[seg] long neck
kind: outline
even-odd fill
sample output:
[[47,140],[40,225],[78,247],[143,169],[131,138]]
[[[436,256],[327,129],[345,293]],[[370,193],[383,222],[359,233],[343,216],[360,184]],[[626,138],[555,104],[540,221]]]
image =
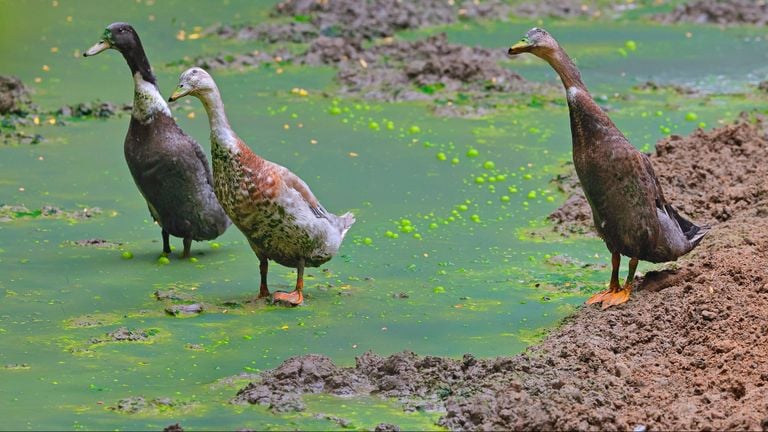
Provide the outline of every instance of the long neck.
[[211,132],[211,140],[213,145],[219,145],[233,151],[238,151],[237,141],[237,137],[229,124],[218,88],[214,84],[213,88],[199,93],[199,97],[208,115]]
[[163,113],[171,118],[171,113],[167,103],[160,93],[156,78],[152,72],[151,68],[140,41],[138,39],[135,46],[131,50],[120,51],[127,63],[134,78],[135,88],[132,116],[142,124],[147,124],[152,121],[157,113]]
[[558,47],[558,49],[551,54],[544,56],[544,58],[558,74],[565,89],[567,90],[573,87],[577,88],[581,90],[587,91],[586,85],[582,81],[580,72],[573,61],[562,48]]
[[130,69],[133,76],[138,72],[143,80],[156,86],[157,86],[157,80],[151,69],[150,65],[140,40],[136,39],[136,45],[129,50],[121,51],[121,53],[125,59]]

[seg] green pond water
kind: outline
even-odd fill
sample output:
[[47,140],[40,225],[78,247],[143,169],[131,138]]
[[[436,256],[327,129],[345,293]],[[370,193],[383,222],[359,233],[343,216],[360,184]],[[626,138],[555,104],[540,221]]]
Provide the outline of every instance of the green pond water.
[[[293,170],[308,182],[326,208],[337,213],[352,209],[358,217],[338,256],[319,269],[307,269],[305,306],[291,309],[250,302],[258,291],[258,261],[234,227],[214,242],[194,243],[192,262],[173,255],[168,265],[158,264],[160,235],[131,179],[121,149],[129,117],[69,122],[66,126],[46,124],[24,129],[47,138],[39,145],[7,145],[0,148],[0,203],[38,209],[50,204],[68,210],[99,207],[103,212],[87,220],[18,215],[0,226],[0,429],[159,429],[178,421],[187,429],[339,429],[326,415],[349,419],[352,428],[371,429],[380,422],[391,422],[405,429],[434,429],[439,413],[405,413],[395,400],[308,396],[306,412],[274,415],[261,406],[234,406],[228,402],[248,380],[224,378],[271,369],[293,355],[321,353],[346,366],[368,349],[383,355],[408,349],[424,355],[493,357],[520,353],[608,282],[607,253],[600,239],[551,236],[544,220],[565,198],[549,181],[570,158],[570,132],[564,103],[511,105],[481,119],[435,118],[424,103],[387,104],[334,97],[333,69],[286,66],[280,74],[272,66],[240,71],[214,71],[233,127],[256,152]],[[618,22],[544,22],[579,63],[588,86],[635,145],[649,152],[664,135],[713,127],[763,103],[753,87],[766,73],[765,34],[758,29],[655,25],[634,18]],[[17,75],[34,89],[34,101],[45,109],[94,100],[132,101],[132,79],[122,57],[113,50],[85,60],[78,54],[97,41],[107,23],[122,20],[136,25],[165,95],[171,93],[182,67],[165,66],[186,56],[259,48],[258,42],[234,42],[208,38],[177,40],[178,31],[193,33],[216,22],[263,21],[274,2],[119,1],[108,5],[96,1],[0,1],[0,73]],[[502,23],[462,24],[402,34],[407,39],[446,30],[450,41],[504,50],[537,22],[517,21]],[[154,291],[172,289],[206,305],[207,312],[187,319],[165,314],[168,303],[155,300]],[[198,101],[187,98],[176,113],[181,126],[209,149],[207,120]],[[112,411],[120,398],[172,398],[177,406],[128,414]],[[507,64],[530,80],[553,81],[554,73],[538,59],[525,57]],[[648,93],[631,89],[646,80],[686,85],[703,91],[695,97],[682,97],[670,91]],[[121,326],[148,331],[148,342],[91,343]],[[292,289],[295,271],[273,264],[270,271],[270,289]],[[70,242],[92,237],[122,244],[118,249],[72,247]],[[308,90],[307,98],[291,93],[296,86]]]

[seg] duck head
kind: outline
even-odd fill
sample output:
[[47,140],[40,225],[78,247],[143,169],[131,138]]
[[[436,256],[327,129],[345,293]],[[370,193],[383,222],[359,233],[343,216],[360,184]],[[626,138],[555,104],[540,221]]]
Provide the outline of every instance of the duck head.
[[132,26],[126,23],[121,22],[117,22],[109,25],[105,30],[100,41],[84,52],[83,56],[86,57],[96,55],[110,48],[115,49],[123,53],[126,53],[141,47],[141,43],[139,39],[138,35]]
[[530,53],[542,58],[546,58],[550,56],[559,49],[559,45],[553,37],[546,31],[542,29],[534,27],[526,33],[526,34],[521,40],[510,47],[508,51],[508,55],[513,56],[523,53]]
[[182,97],[189,95],[196,96],[216,89],[215,83],[210,75],[204,70],[198,67],[193,67],[185,71],[180,75],[178,85],[174,92],[169,98],[169,102],[172,102]]

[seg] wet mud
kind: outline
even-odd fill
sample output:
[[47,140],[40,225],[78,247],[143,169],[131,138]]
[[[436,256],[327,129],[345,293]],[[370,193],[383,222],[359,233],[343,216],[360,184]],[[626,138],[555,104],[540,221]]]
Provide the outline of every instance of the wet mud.
[[[151,412],[163,411],[163,412],[175,409],[187,407],[189,403],[181,401],[168,397],[161,397],[150,399],[140,396],[133,396],[118,400],[114,406],[107,407],[108,409],[125,414],[137,414]],[[165,430],[170,430],[175,431],[184,430],[177,424],[168,426]]]
[[75,210],[67,210],[54,206],[44,206],[39,209],[30,209],[22,205],[12,205],[4,204],[0,206],[0,223],[5,222],[10,222],[17,219],[37,218],[50,219],[60,219],[82,221],[87,220],[102,214],[102,210],[98,207],[94,207]]
[[665,23],[673,23],[686,22],[725,25],[748,24],[763,25],[768,22],[768,3],[763,1],[745,0],[697,0],[685,3],[676,7],[672,12],[653,16],[654,20]]
[[[500,103],[508,104],[530,99],[531,95],[555,95],[555,87],[550,84],[531,83],[502,65],[508,60],[504,50],[493,51],[481,48],[449,43],[444,34],[413,41],[403,41],[392,38],[396,31],[450,23],[463,19],[499,18],[509,14],[509,6],[499,1],[474,2],[467,1],[459,5],[439,0],[415,3],[392,0],[376,0],[372,6],[370,2],[342,1],[336,2],[286,1],[276,5],[273,15],[279,17],[293,17],[301,22],[269,22],[254,26],[219,26],[208,30],[207,34],[227,38],[256,39],[274,44],[268,51],[258,50],[246,53],[228,53],[194,59],[187,63],[207,69],[254,67],[265,64],[280,66],[287,63],[315,66],[328,65],[338,68],[336,81],[343,95],[386,101],[419,100],[435,101],[434,110],[437,115],[454,116],[483,115]],[[298,53],[285,47],[285,42],[307,44],[306,50]]]
[[635,2],[620,1],[612,3],[578,0],[542,0],[538,1],[530,1],[517,5],[512,11],[513,15],[522,18],[535,19],[537,20],[546,17],[561,19],[592,18],[616,18],[626,11],[638,7]]
[[[672,136],[661,141],[652,159],[668,199],[697,221],[712,223],[712,231],[691,254],[640,277],[629,303],[603,311],[596,307],[584,307],[549,334],[542,343],[517,356],[491,359],[423,357],[405,351],[385,358],[369,352],[357,358],[355,367],[339,368],[324,356],[312,355],[291,358],[276,369],[269,371],[240,391],[232,402],[265,404],[275,411],[300,410],[302,393],[361,394],[398,398],[407,409],[437,410],[443,413],[438,423],[452,430],[584,430],[588,429],[633,430],[762,430],[768,422],[765,406],[768,391],[768,325],[763,318],[768,307],[768,184],[768,144],[764,119],[745,116],[736,123],[707,132],[699,130],[686,137]],[[575,183],[561,180],[565,187],[575,188]]]
[[4,75],[0,75],[0,115],[4,115],[12,113],[21,113],[30,104],[30,90],[25,86],[21,80],[16,77]]

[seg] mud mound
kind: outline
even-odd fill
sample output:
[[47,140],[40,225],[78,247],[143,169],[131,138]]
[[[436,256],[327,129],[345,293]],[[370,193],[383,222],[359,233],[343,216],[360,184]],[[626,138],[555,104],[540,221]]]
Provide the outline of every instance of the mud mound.
[[26,105],[30,103],[29,91],[20,79],[12,76],[0,75],[0,114],[16,113],[21,111]]
[[703,24],[705,23],[725,25],[738,24],[749,24],[764,25],[768,20],[768,2],[751,0],[698,0],[677,6],[671,13],[656,15],[652,18],[659,22],[668,23],[690,22]]
[[[458,92],[484,93],[489,92],[523,92],[530,95],[533,86],[517,74],[500,66],[498,62],[505,58],[503,52],[494,52],[481,48],[450,44],[444,33],[416,41],[401,41],[374,46],[339,64],[338,80],[344,93],[357,94],[363,97],[389,101],[398,100],[429,99]],[[323,56],[348,56],[347,52],[334,53],[332,44]]]
[[427,0],[416,2],[397,0],[342,0],[326,1],[304,0],[286,0],[276,4],[271,16],[278,18],[292,18],[293,22],[271,22],[254,25],[245,25],[235,26],[225,25],[215,26],[205,30],[204,34],[217,36],[222,38],[255,39],[271,43],[283,42],[296,43],[308,42],[321,35],[357,40],[371,40],[384,37],[391,37],[398,31],[452,23],[462,19],[497,19],[508,16],[511,8],[501,0],[488,0],[482,1],[466,0],[460,4],[443,0]]
[[537,19],[544,17],[549,17],[563,19],[584,18],[586,17],[597,18],[606,16],[615,17],[627,10],[636,7],[635,3],[618,1],[613,4],[606,4],[605,2],[576,0],[542,0],[523,3],[515,7],[512,11],[514,15],[524,18]]
[[[666,198],[679,210],[699,223],[725,222],[738,214],[753,216],[766,216],[765,210],[756,204],[768,198],[768,140],[768,125],[762,117],[748,118],[744,113],[737,123],[708,131],[698,130],[686,138],[674,135],[657,142],[655,154],[650,157]],[[562,233],[574,233],[593,232],[591,210],[578,185],[578,178],[573,174],[556,179],[563,187],[574,191],[564,205],[550,215],[549,219],[555,222],[555,230]]]

